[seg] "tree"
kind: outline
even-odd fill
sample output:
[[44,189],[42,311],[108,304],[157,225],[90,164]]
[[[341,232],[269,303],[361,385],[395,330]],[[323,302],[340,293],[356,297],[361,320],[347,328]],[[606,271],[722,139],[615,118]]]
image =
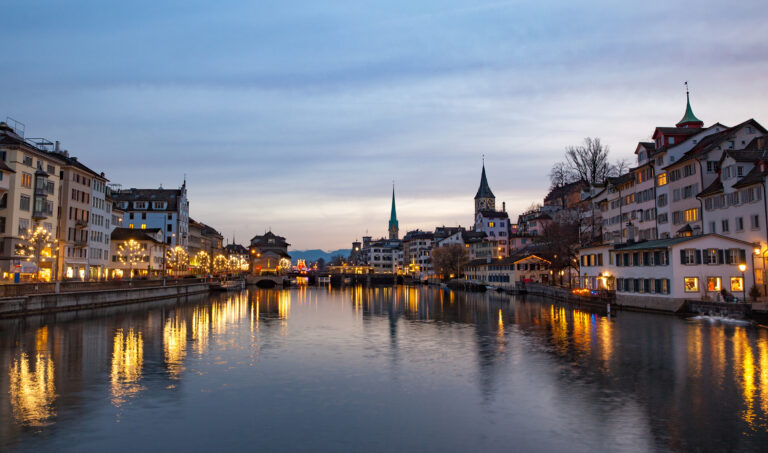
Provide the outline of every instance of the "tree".
[[16,254],[26,258],[26,261],[34,261],[36,266],[35,275],[35,281],[39,280],[41,269],[41,264],[46,258],[50,259],[56,249],[55,244],[57,242],[45,228],[39,226],[34,230],[27,230],[20,238],[20,242],[17,246]]
[[[562,222],[552,222],[545,226],[541,234],[537,238],[537,242],[546,246],[547,251],[549,252],[551,261],[550,268],[553,272],[553,276],[559,276],[560,271],[566,271],[570,268],[576,269],[577,259],[577,255],[579,244],[579,226],[577,221],[564,221]],[[562,275],[560,279],[562,284]]]
[[573,174],[575,180],[584,180],[592,185],[601,184],[611,173],[611,165],[608,160],[609,148],[603,145],[600,138],[596,138],[586,137],[584,141],[583,145],[566,147],[566,159],[565,163],[568,168]]
[[331,259],[330,263],[328,263],[332,266],[342,266],[344,262],[344,257],[341,255],[334,255]]
[[574,181],[575,177],[572,171],[566,162],[556,162],[552,167],[549,174],[551,184],[550,189],[553,189],[564,186]]
[[321,271],[325,269],[326,263],[325,264],[325,259],[321,257],[320,259],[319,257],[315,264],[317,270]]
[[142,245],[137,241],[133,239],[125,241],[118,246],[117,254],[119,261],[123,264],[129,264],[129,278],[133,279],[133,272],[134,266],[145,261],[147,256]]
[[226,272],[228,267],[228,262],[227,258],[223,255],[220,254],[213,258],[212,265],[213,273],[219,275],[220,275]]
[[445,278],[453,274],[457,278],[462,275],[464,266],[469,262],[469,256],[466,246],[459,244],[454,244],[446,246],[434,248],[432,254],[432,262],[435,272]]
[[195,256],[195,263],[198,269],[201,273],[206,274],[210,273],[211,269],[211,258],[209,254],[201,249]]
[[289,270],[291,265],[291,261],[287,258],[284,257],[279,260],[278,264],[278,268],[281,273],[284,273]]
[[180,273],[185,271],[188,269],[189,261],[188,255],[186,251],[181,246],[177,246],[172,248],[167,251],[167,262],[168,268],[174,271],[174,275],[178,277]]

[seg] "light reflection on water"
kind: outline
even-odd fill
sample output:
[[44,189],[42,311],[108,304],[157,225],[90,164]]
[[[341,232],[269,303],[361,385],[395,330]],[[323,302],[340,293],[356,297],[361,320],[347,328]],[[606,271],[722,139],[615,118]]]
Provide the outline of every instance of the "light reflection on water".
[[[202,404],[201,395],[216,393],[216,403],[224,405],[218,415],[226,426],[242,422],[227,412],[237,412],[241,399],[255,399],[248,414],[268,417],[275,432],[291,432],[292,424],[275,426],[268,414],[292,414],[288,419],[307,427],[313,412],[322,413],[339,404],[345,411],[323,415],[323,419],[354,424],[377,413],[367,423],[400,425],[386,417],[392,405],[396,413],[420,414],[417,420],[436,420],[431,429],[442,437],[425,443],[418,428],[395,435],[357,428],[401,448],[434,445],[446,450],[471,448],[466,439],[477,435],[488,447],[507,448],[514,438],[522,449],[555,450],[570,443],[558,444],[558,437],[577,429],[584,437],[574,450],[677,450],[716,449],[749,450],[768,441],[768,331],[763,328],[624,312],[615,317],[540,301],[521,301],[499,294],[465,294],[425,288],[347,288],[342,290],[302,289],[245,292],[185,302],[172,301],[113,310],[95,310],[88,316],[61,315],[56,323],[44,318],[3,321],[0,342],[0,363],[8,371],[0,403],[0,447],[56,446],[56,434],[40,437],[31,427],[44,430],[57,422],[76,430],[75,421],[85,413],[107,410],[77,382],[108,388],[111,406],[120,410],[121,420],[151,430],[159,415],[142,408],[148,403],[164,408],[164,398],[173,395],[194,409],[183,412],[190,425],[177,427],[194,430],[198,412],[203,416],[213,403]],[[261,389],[270,379],[255,379],[255,372],[282,384],[264,393]],[[504,431],[489,429],[500,418],[512,421]],[[253,441],[249,430],[242,430],[242,447]],[[319,422],[315,436],[334,428]],[[109,446],[107,434],[91,446]],[[239,388],[232,398],[220,388]],[[440,418],[449,413],[460,427]],[[557,435],[543,435],[542,424]],[[98,341],[109,345],[107,356]]]

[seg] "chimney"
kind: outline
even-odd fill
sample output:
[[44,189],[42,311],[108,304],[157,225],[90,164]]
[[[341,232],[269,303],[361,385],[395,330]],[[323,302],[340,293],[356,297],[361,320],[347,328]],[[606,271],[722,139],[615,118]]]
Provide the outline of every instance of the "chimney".
[[57,152],[57,154],[60,150],[60,141],[56,140],[55,143],[54,153],[55,152]]
[[506,212],[506,209],[505,202],[502,202],[502,212]]

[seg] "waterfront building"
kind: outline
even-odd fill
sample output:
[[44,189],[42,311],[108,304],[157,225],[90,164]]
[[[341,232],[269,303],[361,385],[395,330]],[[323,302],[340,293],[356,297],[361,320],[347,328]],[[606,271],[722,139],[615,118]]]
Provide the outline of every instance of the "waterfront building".
[[192,257],[196,255],[201,251],[205,251],[206,253],[210,253],[210,244],[208,238],[204,238],[202,234],[203,224],[190,217],[188,223],[189,233],[188,248],[189,256]]
[[[0,161],[5,163],[2,173],[4,192],[0,196],[0,265],[4,279],[13,279],[15,273],[20,273],[22,277],[31,277],[37,270],[34,264],[20,260],[16,254],[17,247],[23,234],[40,226],[49,232],[54,239],[58,234],[57,213],[59,209],[59,172],[64,162],[61,156],[51,152],[53,143],[43,140],[35,142],[26,140],[13,129],[4,122],[0,122]],[[50,258],[41,263],[40,276],[44,279],[52,279],[55,275],[55,260],[56,252],[55,248],[49,252]]]
[[[140,229],[119,227],[112,231],[110,239],[110,250],[111,260],[109,274],[109,278],[131,278],[131,268],[134,276],[149,277],[162,276],[164,271],[165,250],[168,246],[163,240],[163,231],[159,228],[150,228]],[[119,248],[131,239],[139,244],[140,258],[133,266],[128,259],[120,260]]]
[[214,228],[206,224],[201,223],[202,226],[200,234],[203,239],[203,243],[209,248],[206,251],[212,256],[225,254],[224,245],[224,236]]
[[[751,262],[753,243],[714,234],[695,235],[620,244],[604,244],[580,248],[580,262],[581,282],[586,288],[615,290],[621,304],[650,309],[659,309],[677,311],[687,299],[704,300],[719,300],[721,289],[725,290],[740,298],[754,285],[754,268]],[[738,269],[741,263],[747,266],[746,273]]]
[[255,236],[250,240],[249,252],[251,264],[251,272],[258,275],[279,273],[281,264],[286,263],[290,265],[291,256],[286,252],[289,245],[285,238],[274,234],[271,230],[262,235]]
[[432,273],[432,267],[431,254],[433,246],[434,233],[417,230],[407,232],[402,241],[404,270],[410,274],[419,276],[424,275],[428,275]]
[[403,258],[403,248],[402,241],[395,239],[383,239],[370,242],[368,264],[372,267],[375,273],[400,273],[404,267]]
[[478,259],[470,261],[465,267],[465,280],[486,285],[508,289],[514,288],[517,282],[530,282],[539,283],[548,281],[550,277],[550,261],[535,254],[522,251],[501,259]]
[[186,180],[179,189],[165,189],[161,187],[157,189],[122,189],[115,187],[112,194],[117,206],[125,213],[123,223],[129,228],[139,229],[160,228],[163,233],[163,242],[167,245],[173,247],[179,245],[187,250],[189,243],[189,202],[187,196]]
[[110,263],[110,239],[111,207],[107,206],[106,200],[107,180],[103,173],[98,173],[85,165],[66,151],[59,149],[58,141],[54,152],[60,155],[64,163],[60,169],[61,184],[60,195],[59,234],[58,238],[60,253],[58,272],[62,279],[93,280],[104,278]]

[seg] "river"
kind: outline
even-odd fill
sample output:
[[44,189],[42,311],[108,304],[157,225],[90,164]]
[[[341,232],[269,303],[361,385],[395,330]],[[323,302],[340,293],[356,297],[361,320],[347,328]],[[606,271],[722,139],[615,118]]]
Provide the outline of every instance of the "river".
[[493,293],[460,293],[431,288],[297,288],[286,290],[257,290],[0,321],[0,451],[411,451],[764,451],[768,442],[768,329],[747,324],[629,312],[614,313],[611,317],[532,298],[524,299]]

